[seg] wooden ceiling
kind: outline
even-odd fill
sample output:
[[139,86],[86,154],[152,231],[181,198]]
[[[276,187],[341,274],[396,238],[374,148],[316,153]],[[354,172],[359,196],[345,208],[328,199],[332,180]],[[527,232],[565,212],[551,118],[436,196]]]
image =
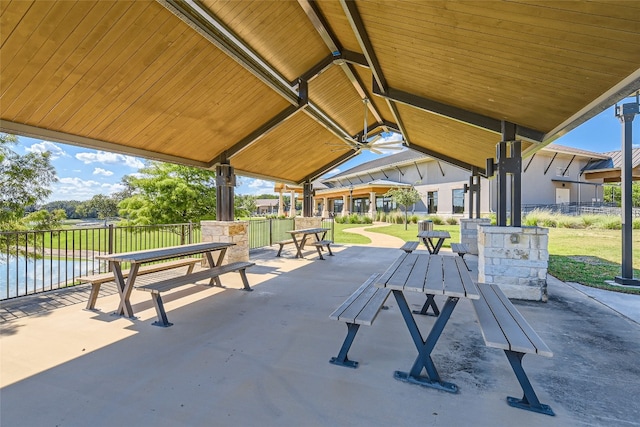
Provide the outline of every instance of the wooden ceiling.
[[0,131],[208,168],[227,161],[241,174],[295,183],[315,178],[359,152],[355,141],[363,130],[366,107],[368,129],[400,131],[410,147],[465,168],[484,167],[487,158],[494,157],[503,122],[514,123],[525,150],[533,152],[640,88],[640,2],[626,1],[509,2],[485,1],[264,1],[168,0],[150,1],[0,1]]

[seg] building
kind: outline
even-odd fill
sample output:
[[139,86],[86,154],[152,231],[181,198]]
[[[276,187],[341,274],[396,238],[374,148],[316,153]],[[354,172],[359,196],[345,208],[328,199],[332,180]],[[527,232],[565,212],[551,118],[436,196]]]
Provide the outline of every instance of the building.
[[[315,185],[315,212],[323,216],[347,214],[351,212],[373,216],[380,210],[387,212],[396,208],[392,200],[383,196],[391,188],[415,186],[422,199],[410,209],[417,214],[437,214],[443,216],[469,216],[469,199],[465,194],[465,184],[469,184],[470,172],[412,150],[406,150],[399,153],[367,162],[321,181],[321,186]],[[564,203],[603,202],[603,183],[605,179],[595,174],[603,168],[613,168],[616,153],[599,153],[551,144],[522,160],[522,208]],[[480,178],[480,214],[488,214],[497,210],[497,184],[495,179]]]

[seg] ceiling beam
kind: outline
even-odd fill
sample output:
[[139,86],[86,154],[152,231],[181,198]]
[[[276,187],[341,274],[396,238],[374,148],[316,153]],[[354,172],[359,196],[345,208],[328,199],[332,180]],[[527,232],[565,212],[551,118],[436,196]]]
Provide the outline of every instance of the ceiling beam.
[[[299,4],[330,51],[334,59],[334,63],[340,67],[362,100],[372,98],[358,76],[353,70],[350,62],[356,61],[360,62],[367,59],[362,55],[351,52],[344,52],[340,42],[331,29],[314,0],[298,0]],[[367,103],[369,109],[378,123],[383,121],[380,113],[372,102]]]
[[4,120],[0,120],[0,132],[18,135],[63,143],[81,147],[111,152],[164,162],[173,163],[208,169],[210,166],[208,162],[203,162],[178,156],[169,155],[132,147],[117,144],[105,141],[72,134],[67,133]]
[[323,166],[305,177],[300,183],[307,181],[312,181],[318,178],[324,174],[328,172],[337,166],[349,160],[354,157],[358,154],[358,150],[351,150],[329,163]]
[[305,105],[301,104],[300,106],[290,106],[235,144],[210,162],[208,163],[210,168],[231,158],[250,146],[285,122],[299,111]]
[[[373,76],[373,80],[384,93],[387,83],[376,55],[363,23],[361,16],[354,1],[340,0],[343,9],[358,42],[365,57]],[[410,141],[407,130],[403,123],[396,105],[390,99],[384,98],[406,143],[410,145]]]
[[[417,145],[412,145],[407,148],[417,151],[426,155],[445,162],[463,169],[471,171],[473,167],[477,168],[478,167],[451,157]],[[478,170],[482,175],[486,175],[486,171],[482,168],[478,168]]]
[[[213,14],[198,2],[193,0],[156,0],[184,22],[233,59],[240,65],[275,91],[294,106],[298,106],[300,96],[296,89],[299,85],[299,79],[294,83],[288,81],[264,59],[254,51],[238,36]],[[351,135],[334,120],[310,102],[304,112],[339,138],[351,138]]]
[[[501,134],[501,120],[426,98],[389,87],[383,92],[374,80],[373,90],[374,94],[390,100],[404,104],[466,124],[497,133]],[[516,125],[516,134],[523,138],[537,142],[543,141],[545,135],[544,132],[518,125]]]

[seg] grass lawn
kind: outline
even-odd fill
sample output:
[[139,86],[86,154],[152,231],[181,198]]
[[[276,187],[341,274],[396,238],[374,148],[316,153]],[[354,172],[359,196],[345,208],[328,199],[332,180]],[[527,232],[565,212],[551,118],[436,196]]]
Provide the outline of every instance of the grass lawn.
[[[613,287],[605,283],[621,273],[621,263],[622,255],[621,230],[553,228],[549,228],[549,258],[548,273],[563,281],[575,282],[594,287],[631,293],[640,294],[640,290],[629,288]],[[404,225],[398,224],[392,224],[384,227],[372,228],[367,231],[391,235],[402,239],[406,241],[415,240],[418,232],[417,224],[409,224],[406,231]],[[361,227],[366,226],[361,224],[336,224],[336,242],[343,243],[368,243],[364,241],[355,241],[355,236],[343,232],[344,228]],[[434,225],[435,230],[449,231],[451,238],[446,240],[443,247],[450,247],[450,242],[460,242],[459,225]],[[634,267],[638,267],[640,263],[640,232],[633,230],[633,253]],[[640,268],[634,268],[634,277],[640,277]]]

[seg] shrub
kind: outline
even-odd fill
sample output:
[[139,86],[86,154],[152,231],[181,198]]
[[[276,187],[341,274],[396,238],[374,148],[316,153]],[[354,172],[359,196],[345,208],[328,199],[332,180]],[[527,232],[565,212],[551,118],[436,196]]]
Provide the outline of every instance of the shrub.
[[415,215],[410,215],[408,218],[408,223],[413,224],[417,224],[418,220],[419,220],[418,216],[414,214]]
[[449,217],[446,219],[446,223],[450,225],[457,225],[458,223],[458,219],[454,217]]
[[445,223],[445,222],[442,217],[436,216],[431,216],[427,219],[429,219],[432,221],[434,225],[444,225]]

